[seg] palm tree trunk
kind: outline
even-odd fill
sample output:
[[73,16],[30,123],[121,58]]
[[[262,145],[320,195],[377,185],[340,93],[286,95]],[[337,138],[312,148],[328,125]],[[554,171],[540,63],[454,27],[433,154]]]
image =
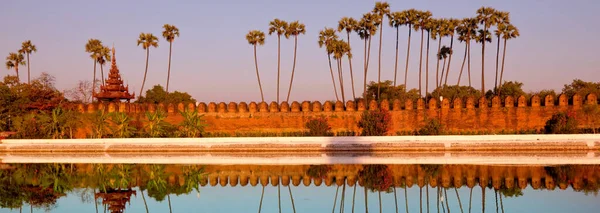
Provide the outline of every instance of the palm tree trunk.
[[498,198],[498,191],[496,190],[494,190],[495,198],[496,209],[496,213],[500,212],[499,211]]
[[277,63],[278,67],[277,80],[277,97],[276,99],[278,104],[280,103],[279,100],[279,96],[280,80],[280,39],[281,35],[278,35],[278,56]]
[[422,81],[422,54],[423,50],[424,36],[424,29],[421,29],[421,36],[420,49],[419,66],[419,92],[421,97],[423,97],[422,92],[422,85],[421,87]]
[[500,196],[499,195],[500,200],[501,212],[504,213],[503,198],[502,200],[503,195],[500,193],[499,192]]
[[457,86],[461,85],[460,84],[461,79],[464,68],[465,62],[466,62],[467,54],[467,46],[465,43],[465,51],[463,61],[461,67],[461,68],[458,79]]
[[96,192],[95,190],[96,190],[94,187],[93,191],[94,197],[94,201],[96,213],[98,213],[98,204],[95,196]]
[[467,212],[471,213],[472,201],[473,188],[471,186],[470,190],[469,203],[469,211]]
[[30,64],[29,53],[26,54],[27,60],[28,76],[28,84],[30,84]]
[[142,195],[143,200],[145,208],[147,213],[149,212],[148,206],[145,198],[143,190],[140,190]]
[[336,212],[335,211],[336,204],[337,202],[337,198],[339,190],[339,185],[336,190],[336,192],[333,205],[332,213]]
[[342,59],[341,56],[338,60],[337,58],[336,61],[338,69],[338,78],[340,85],[341,94],[342,98],[342,102],[345,103],[344,82],[343,84],[343,75],[341,65],[342,67]]
[[93,85],[92,92],[92,103],[93,101],[93,95],[95,94],[96,84],[95,78],[96,76],[96,64],[97,64],[95,60],[94,61],[94,65],[93,78],[92,87]]
[[451,62],[452,57],[453,53],[453,34],[451,37],[450,51],[449,54],[447,67],[446,71],[445,82],[444,80],[444,85],[447,85],[447,82],[449,74]]
[[334,92],[336,97],[336,101],[337,99],[339,102],[338,92],[337,94],[337,89],[333,73],[331,62],[331,57],[329,53],[328,56],[328,57],[330,72],[332,80],[333,88],[334,86]]
[[103,71],[103,64],[100,64],[101,73],[102,77],[101,80],[102,78],[102,85],[105,85],[105,81]]
[[[440,87],[442,86],[442,79],[444,79],[444,77],[446,65],[447,58],[444,58],[443,62],[441,75],[440,78],[440,85],[437,86]],[[446,74],[447,76],[447,73]]]
[[379,212],[382,213],[382,208],[381,195],[381,191],[378,192],[379,206]]
[[[378,23],[380,24],[380,32],[379,45],[378,62],[378,97],[380,96],[381,80],[381,58],[382,40],[382,31],[383,27],[382,23]],[[381,21],[383,21],[383,18],[385,17],[381,17]]]
[[461,213],[465,212],[463,210],[462,203],[460,199],[459,193],[458,192],[456,188],[454,188],[458,201],[461,212]]
[[280,185],[282,184],[277,184],[278,190],[278,205],[279,213],[281,213],[281,200],[280,189]]
[[263,186],[262,189],[261,197],[258,211],[260,213],[262,208],[262,203],[264,196],[264,190],[265,186]]
[[166,93],[170,92],[169,91],[170,74],[171,62],[172,45],[172,41],[170,42],[169,43],[169,52],[168,69],[168,74],[166,86]]
[[[441,201],[440,193],[440,189],[439,184],[436,188],[437,193],[437,197],[436,201],[437,205],[437,212],[440,213],[440,199]],[[443,204],[442,207],[443,209]]]
[[289,99],[292,88],[293,81],[294,77],[296,62],[297,43],[298,37],[296,36],[298,35],[294,36],[294,54],[293,65],[291,77],[290,84],[286,100],[286,102],[289,102]]
[[356,185],[355,183],[353,192],[352,205],[352,213],[354,213],[355,201],[357,184]]
[[260,78],[258,64],[257,59],[257,55],[256,44],[254,44],[254,55],[256,71],[259,87],[261,95],[261,99],[263,103],[264,101],[264,97],[261,83]]
[[364,70],[364,81],[363,99],[365,99],[365,103],[369,103],[367,101],[367,70],[367,40],[365,37],[364,52],[363,68]]
[[345,197],[345,193],[346,185],[345,182],[342,188],[342,196],[340,206],[340,213],[343,213],[344,211]]
[[364,192],[365,206],[365,213],[368,213],[368,200],[367,193],[367,189],[366,187],[362,187],[364,188]]
[[172,213],[172,208],[171,203],[170,196],[167,192],[168,204],[169,208],[169,212]]
[[429,186],[430,185],[426,184],[426,202],[427,208],[426,206],[427,212],[428,213],[429,213],[430,209],[429,211]]
[[423,208],[422,207],[422,189],[423,188],[419,187],[419,199],[420,197],[419,202],[420,205],[419,212],[422,213]]
[[34,206],[30,205],[30,213],[33,213],[33,207]]
[[410,212],[409,211],[408,208],[409,210],[408,204],[407,191],[407,187],[405,182],[404,191],[405,203],[406,213]]
[[394,194],[395,208],[396,211],[394,212],[398,213],[398,204],[397,197],[396,188],[394,185],[393,190]]
[[399,46],[399,27],[396,27],[396,53],[395,58],[394,75],[394,87],[396,87],[397,75],[398,62]]
[[497,47],[496,58],[496,62],[495,83],[494,92],[496,92],[498,85],[498,80],[499,62],[500,44],[500,37],[498,34],[497,39]]
[[18,82],[20,82],[20,80],[18,68],[18,64],[16,64],[15,67],[15,69],[17,77]]
[[[352,88],[353,100],[356,100],[355,91],[354,81],[353,76],[352,59],[350,56],[348,57],[349,63],[350,72],[351,78],[351,82]],[[350,34],[349,32],[347,33],[348,37],[348,44],[350,48]]]
[[503,51],[502,64],[500,76],[500,83],[498,84],[502,85],[503,75],[504,68],[505,62],[506,51],[506,47],[507,39],[504,39],[504,44],[503,44],[504,46]]
[[450,213],[449,203],[448,201],[449,199],[447,195],[447,190],[448,189],[444,188],[444,193],[446,208],[448,213]]
[[470,50],[470,40],[471,39],[467,40],[467,50],[468,54],[467,52],[468,57],[467,60],[468,60],[467,64],[468,68],[468,73],[469,87],[471,87],[472,86],[471,81],[471,65],[470,61],[471,57]]
[[148,68],[149,52],[149,48],[146,49],[147,51],[146,65],[143,81],[142,86],[140,90],[139,96],[142,96],[142,94],[146,79]]
[[485,213],[485,186],[481,186],[482,190],[482,213]]
[[426,59],[426,79],[425,77],[426,85],[426,91],[425,96],[427,96],[428,90],[429,70],[429,59],[430,41],[430,31],[427,31],[427,36]]
[[[439,85],[440,78],[439,73],[439,64],[440,60],[438,58],[436,66],[436,88],[439,87],[440,83]],[[438,48],[436,56],[440,53],[441,49],[441,42],[442,38],[440,35],[438,38]]]
[[[485,37],[486,37],[485,33],[484,33],[482,41],[482,57],[481,55],[482,60],[481,64],[482,66],[481,85],[482,85],[481,89],[482,91],[481,95],[485,95],[485,44],[486,42]],[[487,28],[484,26],[484,28],[483,32],[487,32]],[[488,23],[484,23],[484,25],[487,24]]]
[[[371,42],[371,37],[369,37],[368,42],[368,46],[366,62],[365,73],[365,93],[366,91],[366,83],[367,73],[369,65],[370,58]],[[368,99],[369,98],[365,97],[365,104],[369,105],[368,104]]]
[[410,44],[411,38],[412,26],[413,25],[409,24],[409,34],[408,38],[407,53],[405,69],[405,77],[404,81],[405,91],[407,90],[407,82],[408,68],[410,52]]
[[293,210],[294,213],[296,213],[294,201],[291,189],[291,185],[288,185],[288,188],[291,202]]

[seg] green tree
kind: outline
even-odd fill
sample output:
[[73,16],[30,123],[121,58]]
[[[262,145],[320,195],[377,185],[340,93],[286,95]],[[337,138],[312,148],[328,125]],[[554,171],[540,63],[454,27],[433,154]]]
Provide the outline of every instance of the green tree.
[[476,18],[463,18],[457,28],[457,32],[459,35],[458,41],[465,42],[465,54],[459,75],[457,86],[460,85],[461,78],[465,63],[468,59],[467,65],[469,86],[471,86],[471,69],[470,57],[471,59],[470,48],[471,40],[474,39],[477,34],[478,23]]
[[409,9],[401,12],[405,14],[402,16],[406,18],[405,22],[408,26],[409,32],[407,48],[407,55],[406,59],[405,76],[404,83],[405,89],[407,85],[408,72],[410,53],[410,49],[411,37],[413,25],[417,24],[418,20],[419,11],[418,11],[414,9]]
[[423,50],[424,36],[424,32],[429,24],[432,15],[430,11],[418,11],[417,16],[417,21],[414,26],[415,31],[421,30],[421,34],[420,49],[419,66],[419,93],[422,97],[422,56]]
[[142,45],[142,49],[146,50],[146,63],[144,76],[141,88],[140,89],[140,94],[142,94],[146,79],[148,69],[149,53],[150,47],[154,47],[157,48],[158,46],[158,38],[151,33],[141,33],[137,41],[137,46],[138,46]]
[[190,96],[187,92],[183,92],[175,91],[171,93],[167,93],[161,85],[156,85],[151,89],[147,90],[145,96],[140,96],[136,103],[150,103],[154,104],[165,103],[171,103],[175,104],[182,103],[194,103],[197,101]]
[[496,11],[494,16],[492,17],[495,19],[494,22],[498,28],[495,30],[495,34],[497,38],[496,64],[495,83],[495,88],[496,88],[503,83],[502,82],[498,80],[499,65],[500,45],[500,40],[503,33],[501,29],[506,27],[506,26],[510,24],[509,13],[507,12],[500,11]]
[[428,99],[433,99],[431,98],[438,99],[441,95],[444,99],[453,100],[458,98],[463,99],[469,97],[477,97],[481,96],[481,95],[480,91],[476,90],[475,88],[467,86],[457,86],[451,85],[453,86],[446,86],[440,87],[434,90],[427,98]]
[[476,40],[482,44],[482,89],[481,87],[482,94],[485,93],[485,42],[491,42],[491,35],[488,30],[491,26],[495,25],[495,18],[494,18],[496,11],[494,8],[488,7],[482,7],[477,10],[477,19],[479,23],[483,25],[483,29],[479,31],[479,38]]
[[251,46],[252,44],[254,51],[254,58],[256,70],[256,73],[258,81],[261,97],[262,102],[264,102],[264,97],[261,83],[260,78],[258,65],[256,49],[257,45],[264,45],[265,41],[265,35],[262,31],[256,30],[252,30],[246,35],[246,39]]
[[389,23],[390,27],[392,27],[396,29],[396,43],[395,47],[396,49],[394,71],[394,78],[393,85],[396,86],[397,72],[398,61],[399,45],[399,28],[404,25],[405,25],[407,20],[405,16],[404,18],[405,13],[401,12],[390,12],[388,16]]
[[163,29],[162,35],[169,44],[169,49],[168,70],[168,74],[166,86],[166,91],[168,94],[169,90],[170,75],[171,65],[171,61],[172,45],[175,38],[180,36],[180,34],[179,30],[176,26],[167,24],[163,25]]
[[[498,90],[493,92],[496,94],[500,94],[500,97],[503,102],[507,96],[511,96],[515,98],[517,98],[521,96],[522,95],[526,95],[522,88],[523,84],[523,83],[515,81],[507,81],[500,85],[497,89]],[[489,97],[487,98],[492,98],[490,97]],[[542,97],[540,98],[545,98],[543,97]]]
[[94,62],[93,77],[92,84],[93,82],[92,90],[92,94],[95,94],[96,82],[96,67],[99,56],[99,50],[102,46],[103,48],[101,41],[97,39],[89,39],[85,46],[85,52],[90,53],[90,56]]
[[21,54],[25,54],[27,59],[28,73],[28,85],[30,82],[30,60],[29,58],[30,54],[37,52],[37,48],[36,47],[34,44],[32,44],[31,40],[27,40],[22,43],[22,47],[21,48],[18,52]]
[[[374,21],[375,27],[379,28],[380,33],[379,42],[378,64],[378,81],[380,84],[381,80],[381,51],[382,47],[383,23],[383,19],[390,14],[390,5],[386,2],[376,2],[374,9],[373,8],[372,13],[376,15],[375,23]],[[379,87],[378,92],[379,93],[380,92],[380,88]]]
[[288,28],[288,23],[285,21],[279,19],[275,19],[269,23],[269,29],[268,34],[270,35],[274,33],[277,35],[278,41],[278,59],[277,67],[278,65],[277,84],[277,103],[281,103],[279,101],[280,96],[279,95],[280,67],[280,51],[281,35],[285,35]]
[[519,31],[514,25],[510,24],[506,25],[503,25],[499,26],[499,30],[502,35],[502,37],[504,41],[504,46],[503,50],[502,63],[500,77],[500,85],[502,82],[503,77],[505,62],[506,54],[507,42],[509,39],[513,39],[519,37],[520,35]]
[[18,80],[19,78],[19,66],[22,65],[26,65],[26,63],[24,57],[21,53],[13,53],[11,52],[6,58],[6,65],[7,69],[13,69],[14,67],[17,77]]
[[[341,32],[346,31],[347,35],[348,43],[348,45],[351,49],[350,40],[350,34],[357,29],[358,25],[358,23],[354,18],[344,17],[338,22],[338,31]],[[351,52],[348,56],[350,73],[351,78],[351,82],[353,99],[354,100],[356,99],[354,81],[353,74],[352,61]]]
[[193,111],[184,111],[179,113],[183,116],[183,121],[178,124],[179,130],[178,128],[178,133],[180,136],[187,137],[201,137],[204,132],[204,127],[206,127],[206,123],[203,118],[203,115],[199,115],[197,112]]
[[298,40],[298,35],[307,33],[306,32],[305,27],[306,26],[298,21],[294,21],[289,24],[287,30],[286,28],[285,37],[288,38],[291,36],[295,37],[294,38],[294,56],[290,84],[286,100],[286,102],[289,102],[290,92],[291,94],[292,85],[294,77],[296,62],[296,55]]
[[326,28],[322,30],[321,30],[319,34],[319,37],[318,44],[320,48],[325,47],[327,53],[329,64],[330,72],[332,80],[334,91],[337,101],[339,101],[338,92],[337,94],[337,89],[333,73],[333,71],[331,63],[331,55],[333,52],[329,51],[332,49],[328,48],[327,48],[331,42],[336,40],[338,37],[335,32],[336,31],[332,28]]
[[579,94],[580,96],[584,97],[589,94],[593,93],[597,95],[600,95],[600,82],[587,82],[579,79],[575,79],[571,84],[565,84],[563,90],[562,88],[562,93],[566,95],[570,98],[574,96],[575,94]]
[[[373,81],[368,85],[367,94],[369,99],[375,100],[379,101],[386,100],[392,101],[396,99],[400,100],[403,104],[406,100],[410,100],[414,101],[420,98],[419,93],[417,89],[413,89],[406,91],[403,85],[393,86],[391,80],[387,80],[378,85],[378,83]],[[379,96],[377,94],[377,88],[381,88]]]

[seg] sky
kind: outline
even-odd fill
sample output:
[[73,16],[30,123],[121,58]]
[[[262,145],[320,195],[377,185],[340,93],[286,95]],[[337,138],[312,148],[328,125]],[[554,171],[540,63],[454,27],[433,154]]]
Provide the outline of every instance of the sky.
[[[115,45],[117,63],[125,82],[129,84],[130,91],[139,95],[144,73],[146,53],[136,42],[140,33],[152,33],[159,38],[159,47],[150,49],[148,75],[144,91],[157,84],[166,85],[169,45],[162,37],[162,25],[167,24],[177,25],[182,35],[173,42],[170,90],[186,91],[200,102],[221,102],[260,101],[252,48],[244,38],[250,30],[268,31],[268,23],[275,18],[291,21],[298,20],[306,25],[306,33],[298,38],[297,64],[290,101],[319,100],[335,100],[326,54],[317,44],[318,32],[325,27],[336,27],[340,18],[345,16],[359,18],[374,7],[374,0],[306,0],[302,1],[282,0],[237,0],[221,1],[189,0],[170,1],[144,0],[119,1],[53,0],[4,1],[0,10],[0,56],[5,57],[11,52],[16,52],[23,41],[30,40],[37,46],[38,52],[30,56],[32,78],[45,71],[56,77],[56,87],[60,90],[74,88],[79,80],[92,80],[94,63],[84,49],[87,39],[98,38],[107,46]],[[400,11],[412,8],[431,11],[434,17],[455,18],[473,17],[480,6],[490,6],[510,13],[511,23],[519,28],[521,36],[508,42],[504,80],[523,81],[526,92],[548,89],[560,90],[575,78],[597,82],[600,78],[600,62],[596,53],[600,46],[597,12],[600,8],[599,0],[527,0],[455,0],[451,1],[427,0],[390,0],[391,11]],[[258,64],[266,102],[276,101],[277,69],[277,36],[267,35],[265,45],[258,47]],[[381,80],[392,80],[394,75],[395,47],[395,30],[386,24],[383,30]],[[281,53],[280,99],[285,100],[289,84],[293,58],[293,39],[281,39]],[[420,32],[413,32],[409,65],[408,88],[418,88],[418,79]],[[362,43],[356,34],[352,34],[354,79],[357,96],[362,93]],[[472,86],[481,89],[481,45],[472,43]],[[448,84],[456,84],[464,53],[464,44],[456,41]],[[486,89],[492,88],[494,82],[495,62],[495,42],[486,46]],[[408,29],[401,26],[397,82],[403,82]],[[377,35],[372,41],[371,57],[367,80],[376,82],[378,67],[377,47],[380,39]],[[435,62],[436,41],[431,41],[429,90],[435,82]],[[351,82],[348,61],[344,59],[343,66],[346,99],[352,98]],[[0,76],[14,75],[14,71],[0,66]],[[26,80],[26,68],[20,68],[21,79]],[[466,74],[463,74],[462,86],[467,84]],[[447,37],[442,43],[450,45]]]

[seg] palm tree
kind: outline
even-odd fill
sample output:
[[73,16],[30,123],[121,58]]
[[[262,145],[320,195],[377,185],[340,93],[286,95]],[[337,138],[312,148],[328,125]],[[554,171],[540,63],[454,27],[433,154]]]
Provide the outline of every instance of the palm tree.
[[94,64],[93,79],[92,93],[94,94],[95,93],[96,83],[96,68],[97,60],[99,57],[99,50],[102,46],[102,44],[100,40],[96,39],[89,39],[85,46],[85,51],[90,54],[90,56],[93,60]]
[[418,11],[417,16],[417,21],[414,26],[415,31],[421,30],[420,54],[419,61],[419,92],[422,97],[422,92],[422,85],[421,87],[422,81],[422,56],[423,48],[424,36],[424,32],[427,26],[430,21],[432,15],[430,11]]
[[9,54],[6,59],[6,65],[7,69],[11,69],[14,68],[17,76],[17,80],[19,80],[19,65],[26,65],[26,63],[24,57],[21,53],[9,53]]
[[406,17],[404,17],[405,13],[401,12],[393,12],[388,15],[389,24],[391,28],[392,27],[396,29],[396,48],[394,72],[394,88],[396,85],[397,74],[398,56],[399,50],[398,46],[399,42],[399,27],[405,25],[406,23]]
[[[338,22],[338,31],[341,32],[345,30],[347,34],[348,44],[349,47],[351,47],[350,42],[350,33],[356,30],[358,23],[354,18],[344,17]],[[354,82],[353,76],[353,72],[352,63],[351,57],[349,57],[349,65],[351,80],[352,90],[353,100],[355,100],[356,99]]]
[[[356,31],[361,39],[365,41],[364,50],[364,84],[363,97],[368,104],[367,100],[367,87],[366,89],[367,81],[367,76],[370,57],[371,42],[372,36],[376,34],[377,26],[375,26],[375,22],[376,18],[374,14],[370,13],[365,13],[359,22]],[[368,42],[368,47],[366,46]]]
[[278,61],[277,88],[277,103],[279,103],[279,95],[280,67],[280,43],[281,35],[285,35],[287,28],[288,30],[288,23],[285,21],[279,19],[275,19],[269,23],[269,29],[268,34],[270,35],[274,33],[276,33],[278,38]]
[[137,41],[137,46],[138,46],[142,45],[142,49],[146,50],[146,63],[144,76],[142,85],[140,91],[140,97],[142,94],[146,79],[148,69],[149,53],[150,47],[158,47],[158,38],[152,34],[150,33],[141,33]]
[[380,94],[381,78],[381,60],[382,38],[382,31],[383,27],[382,25],[384,17],[390,13],[390,5],[386,2],[376,2],[374,9],[372,10],[373,14],[376,14],[375,25],[377,27],[379,27],[380,32],[379,45],[378,74],[378,98]]
[[[442,44],[441,44],[443,36],[442,34],[444,26],[447,21],[446,19],[436,19],[432,21],[432,29],[431,38],[435,40],[437,39],[438,41],[438,47],[436,55],[440,53],[441,51]],[[436,65],[436,87],[440,86],[439,85],[439,61],[441,60],[437,60]]]
[[494,16],[495,20],[496,21],[494,21],[497,27],[496,31],[495,29],[495,34],[497,38],[496,64],[495,83],[494,91],[496,91],[498,86],[499,85],[501,85],[501,81],[499,84],[498,79],[499,63],[500,46],[501,32],[499,29],[510,23],[509,14],[509,12],[497,11],[496,12]]
[[[452,51],[449,47],[445,46],[443,46],[437,56],[438,56],[438,60],[444,60],[442,64],[442,69],[440,78],[440,82],[441,84],[441,79],[445,78],[444,77],[444,73],[446,64],[446,61],[448,57],[448,55],[450,55]],[[437,86],[442,86],[440,85],[439,85]]]
[[288,185],[288,189],[289,193],[292,206],[293,210],[294,213],[296,213],[294,201],[291,189],[291,185]]
[[36,45],[32,44],[31,40],[28,40],[24,42],[23,41],[21,49],[18,52],[21,54],[26,54],[27,63],[28,71],[28,84],[30,84],[30,62],[29,55],[37,51]]
[[[476,17],[479,22],[479,23],[483,25],[483,28],[481,36],[482,50],[482,94],[485,94],[485,76],[484,78],[485,72],[485,44],[484,40],[487,41],[487,34],[489,33],[488,30],[491,26],[495,24],[494,22],[495,9],[494,9],[490,7],[481,7],[481,8],[477,10],[477,17]],[[491,37],[490,39],[489,43],[490,41],[491,43]]]
[[265,41],[265,35],[262,31],[256,30],[252,30],[246,35],[246,39],[251,46],[252,44],[254,51],[254,55],[256,71],[261,97],[262,102],[264,102],[264,97],[261,83],[260,79],[259,70],[258,66],[256,49],[257,45],[264,45]]
[[503,77],[505,61],[507,40],[516,38],[520,36],[518,28],[511,24],[509,24],[504,26],[500,29],[502,33],[502,37],[504,40],[504,46],[503,51],[502,64],[500,76],[500,84],[501,84]]
[[[479,29],[477,34],[475,37],[475,41],[478,43],[482,43],[482,47],[483,45],[484,47],[486,42],[489,43],[492,41],[492,37],[490,31],[488,30]],[[484,72],[482,72],[482,94],[486,93],[485,92],[484,74]],[[484,70],[482,66],[482,71]],[[482,60],[482,64],[484,63]]]
[[[459,23],[459,20],[455,19],[449,19],[446,28],[445,28],[447,35],[449,35],[451,40],[450,45],[450,50],[454,49],[453,48],[454,35],[457,27]],[[448,63],[446,71],[446,76],[444,81],[444,85],[448,84],[447,83],[448,78],[450,69],[451,61],[453,53],[454,52],[450,51],[448,59]]]
[[261,195],[260,201],[259,208],[258,212],[260,213],[262,208],[262,203],[264,196],[264,191],[265,187],[263,184]]
[[342,99],[342,102],[345,103],[345,99],[344,88],[343,80],[342,61],[343,57],[347,55],[350,59],[351,57],[350,48],[348,43],[342,40],[335,40],[331,42],[330,42],[326,48],[331,49],[327,51],[333,53],[333,57],[336,61],[337,62],[338,74],[338,78],[340,83],[340,87]]
[[289,99],[292,87],[293,80],[295,71],[296,59],[296,54],[298,39],[298,35],[307,33],[306,32],[305,27],[306,26],[298,21],[293,21],[295,22],[291,22],[286,30],[285,35],[286,38],[289,38],[289,36],[294,36],[294,55],[292,72],[291,77],[290,84],[286,100],[286,102],[289,102]]
[[432,37],[431,32],[436,33],[437,23],[437,21],[435,19],[431,18],[430,17],[425,26],[425,30],[427,31],[427,35],[426,54],[426,80],[425,84],[426,91],[425,93],[427,96],[428,92],[428,88],[429,70],[429,64],[430,40]]
[[172,25],[166,24],[162,26],[164,30],[162,33],[163,39],[164,37],[167,42],[169,42],[169,53],[168,70],[168,74],[166,86],[166,93],[170,92],[169,91],[170,74],[171,62],[172,45],[175,38],[175,37],[179,37],[180,33],[179,34],[179,30],[176,26]]
[[111,49],[105,46],[100,46],[97,53],[98,55],[97,62],[100,66],[102,78],[102,85],[105,85],[105,83],[103,71],[103,67],[106,62],[111,60]]
[[337,100],[339,101],[339,99],[336,86],[332,68],[331,63],[331,55],[332,53],[328,47],[330,43],[338,38],[333,28],[326,28],[319,32],[319,39],[318,43],[319,47],[321,47],[325,46],[327,53],[329,64],[330,72],[332,80],[335,95]]
[[465,62],[468,58],[468,71],[469,87],[471,86],[470,57],[470,45],[471,41],[477,33],[477,27],[478,29],[477,20],[474,18],[466,18],[462,20],[461,21],[457,28],[457,32],[459,35],[458,41],[465,42],[465,54],[459,75],[457,86],[460,85],[461,78]]
[[409,62],[410,50],[410,46],[411,36],[413,25],[417,23],[419,11],[418,11],[414,9],[411,9],[401,12],[404,13],[404,17],[406,18],[405,22],[408,26],[409,32],[407,48],[407,54],[405,72],[404,87],[405,91],[407,88],[408,66]]

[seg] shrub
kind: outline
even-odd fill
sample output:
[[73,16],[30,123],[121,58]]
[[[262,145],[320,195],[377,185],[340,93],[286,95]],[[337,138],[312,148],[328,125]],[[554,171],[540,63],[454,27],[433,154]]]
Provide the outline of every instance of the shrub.
[[392,175],[387,165],[365,165],[362,170],[358,173],[360,179],[364,182],[364,187],[372,191],[382,191],[387,192],[391,189],[392,185]]
[[562,112],[561,112],[554,114],[546,123],[545,127],[544,127],[546,135],[547,134],[572,134],[577,133],[577,121],[575,118],[574,114],[571,112],[566,113]]
[[308,135],[311,136],[330,136],[332,135],[331,130],[331,128],[328,123],[327,119],[323,117],[318,117],[320,118],[313,118],[308,121],[305,126],[309,129]]
[[378,110],[374,111],[365,111],[361,117],[361,119],[358,123],[358,126],[363,129],[362,132],[362,136],[382,136],[386,135],[390,128],[391,120],[391,116],[389,112],[385,110]]
[[206,127],[207,126],[205,121],[203,117],[205,115],[200,115],[197,113],[193,111],[186,111],[188,110],[181,112],[182,117],[184,118],[183,121],[178,124],[178,132],[177,130],[178,135],[182,136],[183,137],[200,137],[204,136],[204,127]]
[[425,126],[418,130],[416,131],[417,135],[439,135],[443,134],[443,125],[436,119],[428,119],[426,122]]
[[326,178],[327,175],[332,169],[330,165],[310,165],[308,169],[307,170],[307,176],[314,178]]

